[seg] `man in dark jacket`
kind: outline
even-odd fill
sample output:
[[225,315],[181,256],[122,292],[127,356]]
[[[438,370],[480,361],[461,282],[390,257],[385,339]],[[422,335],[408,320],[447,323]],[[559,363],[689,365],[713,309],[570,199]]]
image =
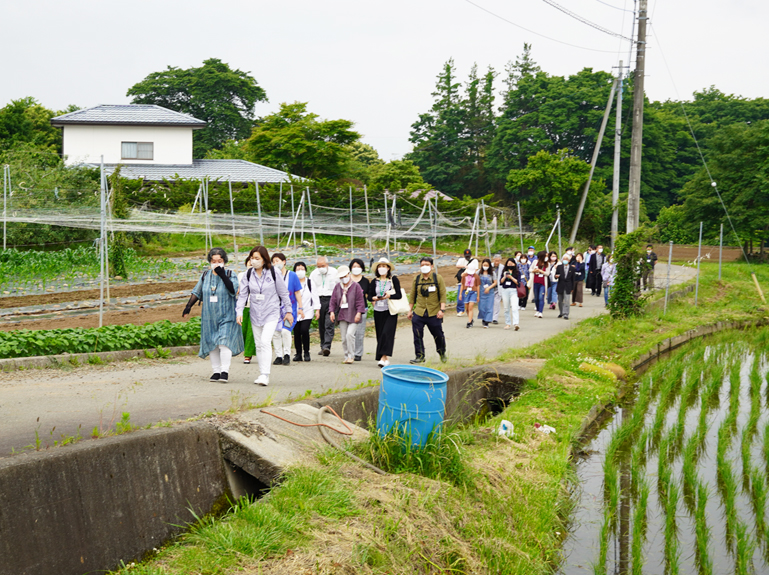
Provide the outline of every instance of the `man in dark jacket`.
[[591,289],[591,294],[595,296],[600,296],[602,287],[601,269],[606,260],[606,257],[603,252],[603,245],[598,245],[595,253],[591,255],[588,271],[588,280],[586,283]]
[[654,289],[654,271],[658,257],[653,251],[653,246],[650,244],[646,246],[646,252],[645,265],[643,271],[643,290]]
[[573,292],[576,273],[575,267],[571,265],[569,254],[564,254],[561,263],[556,267],[555,278],[557,280],[556,291],[558,298],[559,314],[558,318],[562,317],[568,320],[571,300],[571,293]]

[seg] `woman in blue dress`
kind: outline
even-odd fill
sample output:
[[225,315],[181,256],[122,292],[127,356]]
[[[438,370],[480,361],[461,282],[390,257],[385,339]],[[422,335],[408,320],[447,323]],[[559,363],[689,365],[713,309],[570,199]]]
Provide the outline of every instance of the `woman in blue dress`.
[[493,314],[495,294],[494,289],[497,285],[491,260],[487,258],[481,262],[480,277],[480,296],[478,306],[478,315],[481,320],[484,328],[488,328],[493,319]]
[[211,249],[207,257],[212,270],[206,270],[194,288],[183,313],[184,319],[188,316],[194,303],[200,301],[202,306],[201,317],[201,332],[199,357],[203,358],[210,357],[213,374],[210,378],[211,381],[227,382],[232,358],[243,352],[244,346],[242,330],[236,321],[236,297],[238,289],[238,280],[236,275],[223,267],[229,261],[226,252],[221,248],[216,247]]

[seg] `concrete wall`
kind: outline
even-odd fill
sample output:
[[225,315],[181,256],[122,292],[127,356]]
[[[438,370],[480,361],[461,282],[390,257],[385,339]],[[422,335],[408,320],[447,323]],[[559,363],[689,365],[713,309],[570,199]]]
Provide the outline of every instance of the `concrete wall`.
[[193,423],[170,428],[140,431],[115,437],[83,442],[72,446],[0,459],[0,575],[80,575],[117,567],[122,559],[127,563],[142,556],[181,530],[178,526],[194,521],[190,508],[199,516],[211,512],[227,492],[227,482],[215,428],[203,423]]
[[[102,154],[105,163],[144,164],[192,164],[192,128],[188,127],[87,125],[68,125],[63,128],[63,149],[67,165],[82,163],[99,163]],[[121,142],[153,142],[154,152],[152,160],[121,159]]]

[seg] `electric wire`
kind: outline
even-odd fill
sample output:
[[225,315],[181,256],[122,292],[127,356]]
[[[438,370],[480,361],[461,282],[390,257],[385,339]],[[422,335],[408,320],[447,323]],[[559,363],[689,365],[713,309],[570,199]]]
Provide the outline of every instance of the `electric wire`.
[[464,1],[487,13],[507,23],[537,36],[565,45],[584,50],[603,53],[613,53],[613,50],[603,50],[585,47],[573,44],[547,36],[524,27],[500,15],[495,13],[476,3],[471,0],[466,0]]
[[619,33],[614,32],[597,24],[596,24],[577,14],[558,4],[552,0],[542,0],[547,4],[582,23],[604,33],[627,41],[634,42],[631,38],[626,37]]

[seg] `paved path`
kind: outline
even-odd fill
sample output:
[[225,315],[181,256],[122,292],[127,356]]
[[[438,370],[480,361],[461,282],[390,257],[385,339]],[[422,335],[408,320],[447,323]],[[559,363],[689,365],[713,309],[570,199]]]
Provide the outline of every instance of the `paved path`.
[[[252,384],[259,370],[257,364],[243,365],[241,356],[234,360],[228,385],[208,382],[210,362],[194,357],[159,360],[129,361],[102,366],[86,366],[70,370],[58,369],[37,370],[0,374],[0,458],[36,442],[35,431],[44,447],[76,433],[88,438],[96,425],[105,430],[114,427],[123,412],[130,413],[131,423],[141,425],[196,416],[210,411],[223,410],[249,402],[256,404],[269,398],[276,402],[303,395],[307,391],[320,392],[354,386],[362,382],[379,381],[380,371],[374,359],[375,337],[366,337],[363,361],[348,365],[341,364],[341,342],[334,342],[330,357],[317,356],[319,345],[313,345],[311,362],[272,367],[271,384],[266,388]],[[587,294],[583,308],[571,307],[570,320],[557,319],[557,310],[546,310],[542,319],[535,318],[532,303],[521,314],[519,332],[503,330],[503,317],[498,325],[483,329],[477,321],[474,328],[466,329],[466,319],[450,312],[443,323],[450,360],[446,365],[439,364],[432,339],[425,329],[429,365],[446,369],[472,364],[485,358],[492,359],[509,348],[525,347],[577,326],[581,319],[604,313],[603,297],[593,297]],[[405,363],[414,357],[410,323],[398,327],[393,363]],[[694,270],[675,266],[676,284],[693,276]]]

